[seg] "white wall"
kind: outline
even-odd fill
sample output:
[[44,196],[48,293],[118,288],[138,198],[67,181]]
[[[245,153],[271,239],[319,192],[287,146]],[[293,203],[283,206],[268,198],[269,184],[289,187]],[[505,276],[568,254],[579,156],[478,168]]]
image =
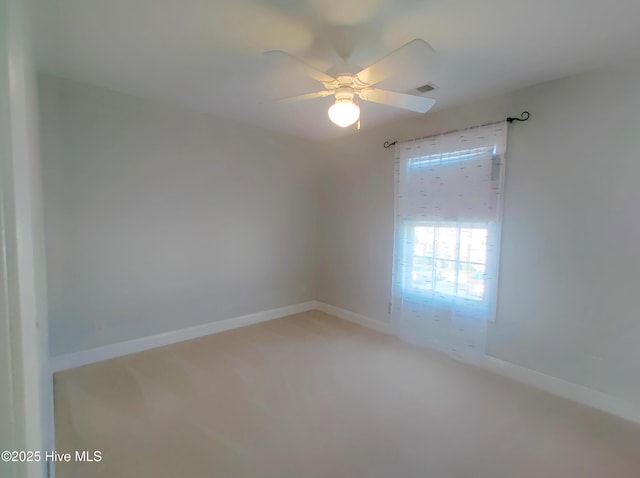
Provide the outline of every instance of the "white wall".
[[316,204],[315,163],[309,143],[175,107],[49,76],[40,76],[39,84],[44,175],[51,355],[58,355],[315,299]]
[[489,330],[487,352],[491,356],[595,389],[634,403],[640,403],[640,381],[638,377],[640,330],[637,294],[640,289],[640,223],[638,219],[640,164],[640,94],[640,67],[605,69],[543,84],[509,94],[354,135],[331,143],[326,152],[327,159],[320,187],[318,300],[385,322],[388,318],[393,240],[393,149],[383,149],[384,140],[407,139],[500,120],[528,109],[532,115],[531,121],[510,126],[509,138],[498,315]]
[[[0,0],[0,450],[44,450],[52,448],[52,385],[46,362],[48,358],[47,339],[46,295],[40,159],[38,152],[39,139],[37,125],[36,91],[32,58],[23,2],[19,0]],[[5,463],[0,461],[0,477],[44,477],[46,472],[46,463]]]

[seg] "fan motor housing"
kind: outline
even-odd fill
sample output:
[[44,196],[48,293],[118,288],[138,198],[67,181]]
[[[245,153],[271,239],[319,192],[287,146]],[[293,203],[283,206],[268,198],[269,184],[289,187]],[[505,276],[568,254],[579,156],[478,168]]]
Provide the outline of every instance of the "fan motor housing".
[[352,101],[355,95],[355,92],[353,87],[349,86],[339,86],[335,91],[335,96],[336,100],[343,100]]
[[324,83],[325,88],[332,91],[337,91],[342,88],[346,87],[355,93],[370,86],[359,79],[357,75],[353,74],[346,73],[342,73],[337,76],[333,81]]

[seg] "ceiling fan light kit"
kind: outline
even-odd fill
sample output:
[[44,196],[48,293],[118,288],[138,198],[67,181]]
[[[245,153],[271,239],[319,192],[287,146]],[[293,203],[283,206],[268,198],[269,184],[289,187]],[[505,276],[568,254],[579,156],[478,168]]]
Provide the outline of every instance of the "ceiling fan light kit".
[[[341,73],[334,78],[326,73],[315,69],[298,59],[281,51],[271,51],[266,54],[282,57],[301,68],[306,75],[321,83],[325,89],[314,93],[300,95],[282,99],[287,102],[326,97],[331,95],[335,96],[335,102],[328,110],[329,119],[335,124],[343,128],[353,124],[360,119],[360,108],[356,102],[356,98],[363,100],[396,107],[421,113],[425,113],[435,104],[435,100],[426,97],[413,95],[375,88],[373,86],[391,76],[401,74],[406,77],[414,78],[411,71],[412,67],[427,60],[432,51],[430,46],[422,39],[416,39],[401,47],[372,65],[361,70],[357,73]],[[416,78],[416,83],[423,83],[424,78]]]
[[359,119],[360,113],[360,108],[354,101],[355,94],[354,89],[348,86],[341,86],[336,89],[334,94],[336,99],[335,103],[328,109],[328,116],[333,123],[341,127],[347,127],[353,124]]
[[331,121],[338,126],[343,127],[347,127],[355,123],[359,119],[360,113],[360,108],[350,100],[337,100],[328,110],[328,115]]

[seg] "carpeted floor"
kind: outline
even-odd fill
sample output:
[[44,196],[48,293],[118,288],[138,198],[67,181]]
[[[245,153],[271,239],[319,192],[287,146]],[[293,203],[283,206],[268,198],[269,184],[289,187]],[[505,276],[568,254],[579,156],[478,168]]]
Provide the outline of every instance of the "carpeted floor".
[[640,478],[640,427],[630,424],[457,362],[439,354],[411,346],[328,315],[314,311],[59,373],[55,377],[56,448],[60,452],[83,450],[103,452],[101,463],[61,463],[56,466],[58,478],[549,478]]

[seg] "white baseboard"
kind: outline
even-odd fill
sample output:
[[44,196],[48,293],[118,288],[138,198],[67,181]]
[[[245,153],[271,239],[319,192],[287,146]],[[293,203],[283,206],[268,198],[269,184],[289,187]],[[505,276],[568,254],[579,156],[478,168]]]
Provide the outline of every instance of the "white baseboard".
[[[486,355],[478,359],[468,359],[464,357],[451,356],[453,358],[472,366],[476,366],[529,386],[533,387],[626,420],[640,424],[640,405],[630,403],[602,392],[499,359],[494,357]],[[378,321],[350,311],[321,302],[316,302],[316,308],[320,310],[335,316],[386,334],[392,334],[391,323]],[[440,350],[435,350],[442,353],[447,353]]]
[[490,356],[486,356],[479,364],[482,368],[505,377],[578,403],[607,413],[626,420],[640,424],[640,405],[633,404],[605,393],[571,382],[558,378],[524,367]]
[[366,316],[319,301],[315,301],[316,309],[340,318],[363,326],[385,334],[392,334],[391,324],[388,322],[384,322],[366,317]]
[[51,358],[51,368],[53,373],[72,368],[114,358],[196,338],[246,326],[312,310],[317,308],[315,300],[233,318],[225,319],[187,328],[112,344],[87,350],[62,355]]

